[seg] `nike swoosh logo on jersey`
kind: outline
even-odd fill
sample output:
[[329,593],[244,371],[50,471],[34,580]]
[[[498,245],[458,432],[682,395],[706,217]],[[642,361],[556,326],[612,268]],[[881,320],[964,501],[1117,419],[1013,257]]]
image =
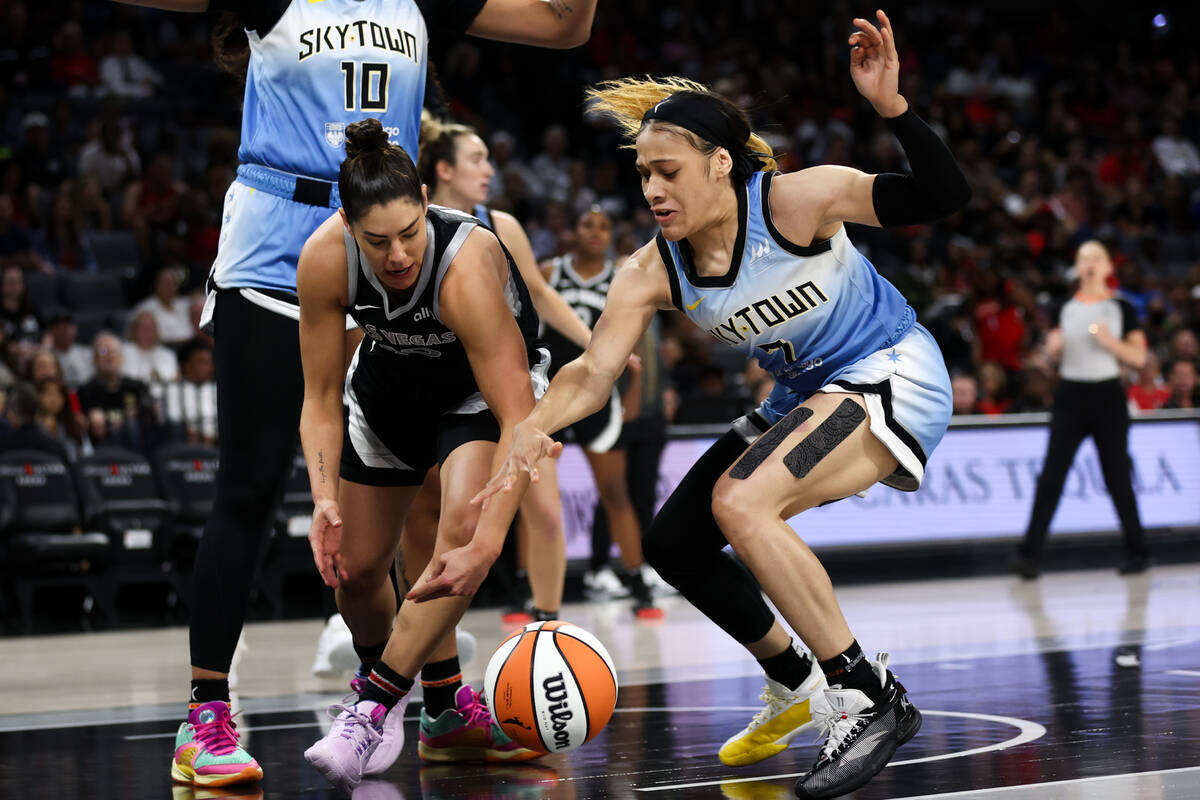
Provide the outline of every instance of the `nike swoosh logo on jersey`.
[[[381,307],[377,305],[371,305],[355,305],[355,310],[380,309]],[[323,0],[317,0],[319,2]],[[309,1],[312,2],[312,0]]]
[[699,306],[702,302],[704,298],[702,295],[701,297],[691,304],[686,305],[687,310],[693,310]]

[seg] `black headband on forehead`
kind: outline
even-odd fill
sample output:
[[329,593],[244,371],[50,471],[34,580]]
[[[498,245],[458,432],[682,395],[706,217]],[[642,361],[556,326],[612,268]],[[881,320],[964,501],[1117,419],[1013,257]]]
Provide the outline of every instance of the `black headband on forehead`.
[[735,163],[734,174],[743,179],[762,168],[765,164],[763,154],[749,149],[732,120],[726,115],[714,110],[714,101],[697,92],[679,92],[669,96],[655,105],[644,114],[642,120],[643,124],[656,119],[677,125],[695,134],[708,142],[726,149]]

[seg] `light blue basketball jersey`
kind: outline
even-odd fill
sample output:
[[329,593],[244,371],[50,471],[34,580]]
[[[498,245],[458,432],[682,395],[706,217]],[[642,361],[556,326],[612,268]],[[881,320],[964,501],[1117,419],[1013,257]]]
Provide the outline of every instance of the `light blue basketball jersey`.
[[739,194],[739,231],[729,272],[722,276],[701,277],[696,274],[686,242],[668,242],[660,232],[656,240],[671,282],[672,300],[691,320],[722,342],[739,350],[747,359],[754,357],[783,386],[804,398],[818,390],[841,370],[902,339],[915,325],[915,313],[903,297],[850,242],[843,227],[829,240],[802,247],[785,239],[772,222],[768,199],[772,175],[760,172],[753,175]]
[[372,116],[380,119],[391,140],[405,149],[415,162],[426,78],[428,34],[424,18],[414,0],[294,0],[265,37],[248,31],[251,54],[245,93],[239,161],[257,164],[299,175],[335,182],[344,153],[345,125]]

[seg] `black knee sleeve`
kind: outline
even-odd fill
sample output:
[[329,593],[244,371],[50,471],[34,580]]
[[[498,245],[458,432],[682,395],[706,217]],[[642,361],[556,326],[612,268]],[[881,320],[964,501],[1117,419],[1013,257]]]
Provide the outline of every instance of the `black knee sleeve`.
[[728,543],[712,515],[712,490],[718,479],[746,449],[745,440],[731,431],[718,440],[692,467],[666,502],[644,534],[643,547],[645,558],[661,576],[702,612],[741,644],[753,642],[765,636],[774,622],[774,616],[763,600],[757,581],[739,560],[722,550]]

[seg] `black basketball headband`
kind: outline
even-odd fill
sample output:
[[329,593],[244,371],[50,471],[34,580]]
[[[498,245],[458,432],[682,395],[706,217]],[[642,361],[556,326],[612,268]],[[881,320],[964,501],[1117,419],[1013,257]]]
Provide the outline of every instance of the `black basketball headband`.
[[698,92],[677,92],[660,101],[643,115],[642,124],[656,119],[682,127],[710,143],[727,149],[734,163],[734,174],[744,178],[762,169],[766,162],[766,155],[749,149],[729,115],[714,107],[719,101]]

